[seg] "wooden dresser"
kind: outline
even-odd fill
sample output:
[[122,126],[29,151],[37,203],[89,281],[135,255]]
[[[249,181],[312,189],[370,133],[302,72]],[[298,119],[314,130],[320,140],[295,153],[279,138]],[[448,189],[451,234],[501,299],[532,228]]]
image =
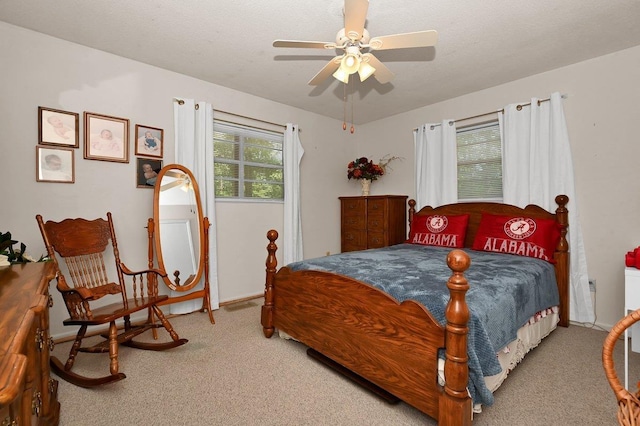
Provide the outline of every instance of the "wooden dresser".
[[341,251],[344,252],[382,247],[401,243],[407,240],[407,196],[392,195],[340,197],[341,205]]
[[59,421],[60,405],[57,399],[58,382],[50,377],[49,354],[52,343],[49,333],[49,309],[51,301],[48,290],[50,280],[54,278],[54,263],[42,262],[0,267],[0,425],[14,426],[31,425],[57,425]]

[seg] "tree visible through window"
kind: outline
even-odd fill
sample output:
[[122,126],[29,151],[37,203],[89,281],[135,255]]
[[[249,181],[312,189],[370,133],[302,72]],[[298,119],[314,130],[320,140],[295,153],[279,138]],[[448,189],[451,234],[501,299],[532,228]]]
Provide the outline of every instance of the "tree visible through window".
[[214,182],[216,198],[235,198],[284,200],[283,146],[283,134],[265,131],[243,126],[214,122]]
[[499,125],[497,121],[484,124],[457,129],[457,154],[458,176],[458,200],[502,200],[502,156]]

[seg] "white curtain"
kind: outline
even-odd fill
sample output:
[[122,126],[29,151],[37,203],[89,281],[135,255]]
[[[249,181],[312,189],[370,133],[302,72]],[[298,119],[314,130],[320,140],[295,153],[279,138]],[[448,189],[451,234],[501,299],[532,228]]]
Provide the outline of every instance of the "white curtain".
[[555,196],[561,194],[568,195],[570,259],[570,319],[579,322],[594,322],[594,317],[589,288],[586,258],[579,216],[578,203],[575,191],[572,157],[562,103],[562,96],[558,93],[553,93],[548,102],[540,102],[535,98],[531,99],[531,105],[521,106],[514,104],[505,107],[504,117],[499,118],[503,144],[503,202],[523,207],[529,204],[537,204],[550,211],[556,211]]
[[[209,231],[209,274],[210,296],[212,309],[219,309],[216,232],[215,223],[214,175],[213,166],[214,161],[213,148],[213,109],[211,104],[204,102],[195,103],[194,99],[183,99],[183,102],[174,102],[175,154],[175,163],[180,164],[190,169],[196,178],[200,191],[203,213],[209,220],[211,224]],[[201,298],[170,305],[170,313],[175,314],[180,314],[192,312],[200,309],[202,305]],[[202,289],[204,285],[204,279],[193,289],[195,290]],[[172,292],[172,296],[179,296],[185,293]]]
[[283,265],[303,259],[303,246],[300,197],[300,164],[304,151],[299,138],[299,126],[287,122],[284,138],[284,216],[283,244],[284,248],[283,255]]
[[457,202],[457,159],[456,126],[454,120],[444,120],[439,124],[424,124],[414,131],[416,191],[416,201],[418,209],[427,206],[437,207],[438,206]]

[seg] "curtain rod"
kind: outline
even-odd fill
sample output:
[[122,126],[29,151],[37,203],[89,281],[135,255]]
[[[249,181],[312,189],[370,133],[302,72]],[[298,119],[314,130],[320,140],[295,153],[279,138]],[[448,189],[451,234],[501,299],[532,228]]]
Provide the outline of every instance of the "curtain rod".
[[[449,121],[449,126],[460,121],[465,121],[486,116],[498,113],[504,113],[504,108],[498,110],[471,116]],[[516,108],[519,112],[523,107],[531,105],[531,102],[526,103],[518,104]],[[545,99],[540,99],[537,101],[538,107],[543,102],[551,101],[549,97]],[[441,126],[441,122],[437,124],[432,124],[430,128]],[[568,95],[561,95],[562,99],[566,99]],[[412,130],[417,132],[418,127]]]
[[[284,128],[286,129],[286,125],[281,124],[263,120],[234,113],[222,110],[216,109],[214,107],[214,112],[216,112],[242,118],[259,122]],[[184,105],[184,100],[180,99],[174,98],[174,101],[177,101],[179,105]],[[199,107],[197,103],[196,102],[195,107],[197,110]],[[266,129],[260,129],[263,130],[268,130]],[[238,124],[237,122],[233,124]]]
[[243,124],[227,120],[218,119],[214,119],[215,122],[232,124],[234,125],[246,127],[253,129],[260,130],[273,133],[282,134],[283,134],[283,132],[264,128],[250,125]]

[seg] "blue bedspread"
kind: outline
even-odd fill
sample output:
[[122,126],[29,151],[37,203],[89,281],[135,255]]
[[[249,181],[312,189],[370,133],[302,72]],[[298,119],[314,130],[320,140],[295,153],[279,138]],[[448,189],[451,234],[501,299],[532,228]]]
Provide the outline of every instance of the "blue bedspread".
[[[469,390],[474,403],[492,405],[494,396],[486,387],[483,377],[498,374],[501,370],[496,353],[516,337],[517,331],[536,312],[560,304],[553,265],[543,260],[506,254],[484,252],[465,249],[471,259],[471,265],[465,274],[470,286],[466,296],[470,312],[468,343],[469,369]],[[288,265],[291,270],[313,270],[328,271],[351,277],[374,286],[386,292],[400,302],[411,299],[423,304],[441,324],[445,324],[445,309],[450,296],[446,284],[452,272],[446,264],[446,256],[452,249],[411,244],[400,244],[384,248],[352,252],[301,261]]]

